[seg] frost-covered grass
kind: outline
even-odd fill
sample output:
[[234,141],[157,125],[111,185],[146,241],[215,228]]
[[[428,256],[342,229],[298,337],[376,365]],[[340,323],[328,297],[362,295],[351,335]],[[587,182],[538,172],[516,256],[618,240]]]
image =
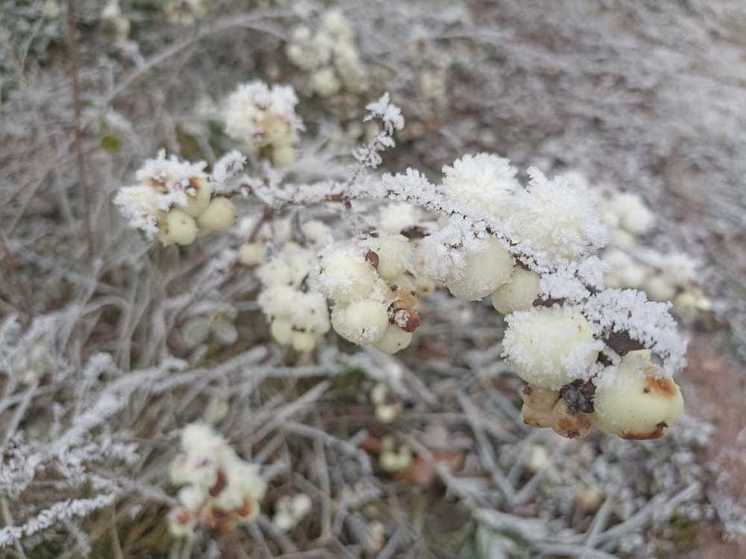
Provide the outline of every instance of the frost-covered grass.
[[[737,1],[664,6],[571,3],[549,10],[540,3],[344,2],[333,8],[318,2],[77,2],[79,47],[71,40],[64,3],[13,0],[2,5],[0,112],[0,555],[19,557],[531,557],[698,556],[705,526],[734,538],[744,534],[744,507],[727,479],[737,475],[741,446],[714,447],[718,431],[698,412],[710,408],[679,373],[689,413],[657,441],[634,442],[599,433],[574,441],[523,424],[521,377],[550,391],[565,386],[561,399],[572,417],[588,415],[581,385],[620,365],[619,357],[643,344],[654,351],[661,374],[678,373],[684,363],[684,339],[717,327],[742,337],[742,269],[734,243],[744,233],[741,154],[746,120],[737,60],[746,16]],[[642,288],[655,300],[689,296],[685,325],[675,323],[665,304],[631,291],[602,290],[604,260],[615,288]],[[570,306],[558,320],[589,335],[561,335],[531,304]],[[585,367],[605,347],[612,350],[602,368]],[[705,459],[726,453],[718,468]]]

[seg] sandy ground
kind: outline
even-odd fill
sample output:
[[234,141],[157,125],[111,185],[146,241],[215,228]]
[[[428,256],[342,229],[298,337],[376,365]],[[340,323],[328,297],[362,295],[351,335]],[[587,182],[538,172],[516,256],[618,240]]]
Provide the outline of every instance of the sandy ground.
[[[746,370],[729,356],[721,336],[709,334],[692,338],[688,355],[689,364],[684,374],[690,384],[690,390],[696,390],[697,399],[706,405],[698,409],[690,408],[691,412],[703,416],[715,425],[715,438],[705,459],[715,461],[732,474],[731,492],[742,500],[746,497],[746,455],[743,451],[745,444],[742,434],[740,445],[738,439],[740,434],[746,432],[746,411],[743,406],[746,401]],[[700,547],[686,556],[692,559],[733,559],[746,557],[746,537],[733,542],[723,542],[719,531],[710,525],[700,531]]]

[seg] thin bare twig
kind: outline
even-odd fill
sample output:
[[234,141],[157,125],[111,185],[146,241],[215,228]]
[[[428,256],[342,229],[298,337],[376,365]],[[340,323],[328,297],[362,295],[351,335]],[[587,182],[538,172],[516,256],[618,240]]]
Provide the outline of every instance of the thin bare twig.
[[82,146],[82,110],[80,76],[80,50],[77,31],[76,0],[67,0],[67,29],[66,33],[70,60],[70,74],[72,90],[74,117],[74,149],[76,153],[79,183],[83,196],[85,216],[84,222],[86,230],[88,253],[89,257],[93,257],[95,250],[92,221],[93,217],[93,197],[87,177],[84,156]]

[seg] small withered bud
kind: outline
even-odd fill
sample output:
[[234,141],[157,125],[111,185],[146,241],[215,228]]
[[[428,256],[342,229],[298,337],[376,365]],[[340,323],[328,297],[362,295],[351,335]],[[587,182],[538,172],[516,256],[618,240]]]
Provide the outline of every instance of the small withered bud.
[[376,252],[372,250],[368,250],[365,255],[365,260],[371,264],[374,268],[378,269],[379,263],[379,257],[377,253]]
[[553,409],[559,398],[559,393],[555,391],[527,384],[522,390],[523,405],[522,408],[522,417],[525,424],[531,426],[540,428],[551,427],[554,421]]
[[586,413],[591,413],[594,411],[593,400],[595,393],[595,385],[589,381],[576,380],[571,383],[564,386],[560,389],[560,396],[566,403],[569,413],[573,414]]
[[225,474],[222,470],[218,470],[217,473],[216,480],[212,487],[210,487],[209,491],[210,497],[217,497],[225,488],[227,484],[227,480]]
[[390,318],[390,322],[407,332],[413,332],[418,328],[421,323],[421,319],[419,315],[416,311],[407,309],[399,309],[394,312],[393,317]]
[[565,399],[559,399],[552,412],[554,420],[551,426],[554,432],[564,437],[572,439],[577,438],[583,438],[589,435],[593,429],[593,423],[592,416],[582,413],[574,413],[570,411]]

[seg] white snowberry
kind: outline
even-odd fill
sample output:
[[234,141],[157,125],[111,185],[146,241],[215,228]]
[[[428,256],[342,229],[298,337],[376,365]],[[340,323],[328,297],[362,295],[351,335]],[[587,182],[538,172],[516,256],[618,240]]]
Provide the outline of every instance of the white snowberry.
[[166,215],[166,228],[161,237],[164,244],[170,244],[189,245],[193,243],[196,238],[198,230],[194,218],[185,212],[176,208],[169,211]]
[[223,197],[215,197],[204,211],[198,218],[199,229],[209,232],[225,231],[231,227],[235,221],[235,207],[233,203],[230,199]]
[[392,280],[408,271],[412,270],[414,263],[414,248],[406,237],[399,235],[385,235],[380,237],[369,239],[366,244],[376,253],[377,261],[377,270],[381,277],[386,280]]
[[348,303],[354,300],[365,298],[374,290],[379,276],[372,264],[365,260],[361,250],[356,251],[353,247],[333,247],[331,251],[325,251],[321,256],[318,278],[319,289],[329,298],[339,303]]
[[419,216],[415,207],[408,204],[391,204],[381,208],[379,218],[379,229],[385,233],[394,234],[398,234],[405,230],[417,225]]
[[281,345],[290,345],[293,340],[293,332],[290,320],[280,318],[276,318],[271,322],[270,331],[275,341]]
[[331,316],[332,327],[342,337],[353,343],[360,345],[372,344],[380,340],[384,335],[389,324],[389,319],[386,305],[378,301],[367,299],[355,301],[345,306],[335,306]]
[[333,238],[331,228],[323,222],[318,220],[311,220],[302,224],[301,229],[304,236],[315,245],[322,247],[330,243]]
[[512,240],[525,251],[539,255],[544,259],[555,262],[573,261],[586,254],[593,252],[605,243],[607,234],[606,227],[601,220],[593,194],[583,183],[569,177],[557,177],[551,181],[537,169],[531,167],[528,171],[531,179],[527,189],[518,191],[514,197],[510,213],[506,217]]
[[446,281],[446,285],[451,293],[457,298],[469,301],[478,300],[490,294],[509,280],[513,267],[513,258],[497,238],[489,238],[475,249],[466,251],[463,260],[463,265],[460,269],[454,270]]
[[487,212],[496,217],[504,216],[510,209],[509,202],[513,193],[521,187],[515,176],[517,171],[508,160],[493,154],[482,153],[471,155],[466,155],[454,162],[452,166],[444,166],[443,188],[448,195],[474,211]]
[[190,185],[187,189],[187,202],[183,209],[188,214],[195,218],[199,217],[209,206],[213,189],[211,184],[204,179],[200,178],[190,180]]
[[311,89],[317,93],[320,97],[329,97],[335,95],[341,89],[342,85],[336,75],[333,68],[329,67],[325,67],[315,72],[311,75],[310,82]]
[[613,198],[611,203],[620,219],[620,225],[627,231],[635,235],[642,235],[650,231],[655,223],[655,217],[638,195],[630,193],[620,193]]
[[491,300],[494,308],[501,314],[507,314],[519,310],[526,310],[530,308],[538,296],[540,289],[540,277],[537,273],[521,268],[516,267],[507,283],[497,289],[492,295]]
[[515,312],[506,318],[508,324],[503,341],[505,353],[513,364],[518,375],[526,382],[540,387],[555,390],[577,378],[581,378],[588,368],[596,359],[599,347],[598,343],[594,339],[590,324],[578,311],[568,307],[555,306],[548,308],[536,308],[526,311]]
[[284,143],[276,143],[272,151],[272,163],[277,167],[288,167],[296,160],[296,151],[292,144]]
[[375,343],[375,347],[388,354],[394,354],[409,346],[413,338],[413,334],[402,329],[395,325],[389,325],[381,338]]
[[624,356],[616,371],[608,371],[614,375],[608,380],[602,379],[597,388],[594,399],[594,417],[600,429],[628,439],[642,439],[659,438],[684,411],[684,401],[678,386],[672,379],[663,377],[659,368],[652,363],[650,351],[646,350],[631,351]]
[[256,266],[262,263],[265,257],[265,247],[263,243],[257,242],[253,242],[249,243],[245,243],[240,246],[238,258],[240,263],[246,266]]
[[272,317],[281,317],[288,318],[293,312],[294,301],[297,295],[297,291],[285,284],[271,284],[272,286],[262,291],[257,300],[258,303],[265,315]]
[[652,300],[661,301],[668,301],[674,298],[676,291],[675,287],[671,285],[665,276],[661,275],[657,275],[651,277],[645,281],[644,288],[645,291]]
[[294,332],[292,336],[292,345],[294,350],[298,352],[309,352],[313,350],[316,345],[316,338],[313,334],[305,332]]

